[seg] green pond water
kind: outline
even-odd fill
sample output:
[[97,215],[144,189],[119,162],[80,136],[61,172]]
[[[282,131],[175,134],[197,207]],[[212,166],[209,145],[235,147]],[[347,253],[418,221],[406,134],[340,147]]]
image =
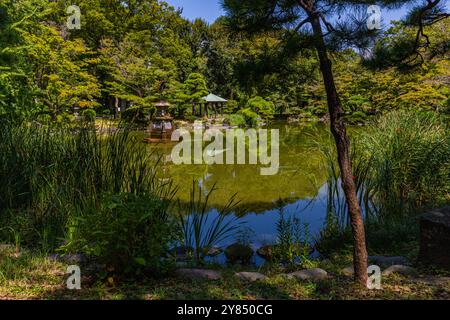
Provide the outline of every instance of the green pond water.
[[[303,222],[308,224],[312,235],[316,234],[323,227],[326,214],[326,173],[318,150],[313,137],[318,136],[326,137],[328,133],[328,127],[322,124],[290,125],[283,123],[274,123],[269,129],[280,129],[279,157],[280,167],[277,175],[269,176],[264,176],[260,174],[261,165],[175,165],[171,162],[170,154],[176,143],[167,143],[150,146],[163,156],[163,170],[164,174],[171,177],[179,189],[176,197],[181,201],[189,201],[193,184],[206,194],[216,185],[216,189],[212,194],[209,201],[210,215],[218,214],[216,208],[221,208],[229,202],[231,196],[236,195],[236,199],[240,201],[238,209],[241,219],[247,229],[251,229],[253,235],[251,240],[255,247],[276,241],[276,223],[279,218],[280,207],[288,215],[296,215]],[[223,245],[233,243],[236,239],[230,238]]]

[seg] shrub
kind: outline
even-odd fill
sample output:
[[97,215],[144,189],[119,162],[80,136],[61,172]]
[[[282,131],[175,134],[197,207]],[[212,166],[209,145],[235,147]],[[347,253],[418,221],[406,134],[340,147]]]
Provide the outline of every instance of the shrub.
[[258,122],[258,114],[257,114],[250,109],[246,108],[247,109],[240,110],[238,114],[239,115],[243,117],[245,121],[245,124],[249,126],[256,126]]
[[52,119],[51,115],[46,113],[42,114],[37,115],[36,120],[39,123],[43,124],[47,124],[51,123]]
[[168,202],[159,199],[151,195],[121,194],[105,195],[99,207],[92,207],[71,222],[69,230],[72,230],[69,236],[69,241],[61,250],[65,252],[76,252],[95,257],[116,275],[136,275],[145,272],[151,272],[159,274],[167,270],[171,262],[163,257],[167,255],[171,247],[177,240],[177,224],[167,213]]
[[226,104],[224,110],[225,113],[232,114],[238,111],[239,107],[239,102],[235,100],[229,100]]
[[247,108],[256,113],[265,119],[272,119],[274,115],[275,111],[275,106],[273,102],[265,100],[261,97],[257,96],[252,98],[247,102]]
[[242,127],[246,125],[246,121],[244,116],[241,114],[231,114],[226,117],[225,122],[232,126],[235,126]]
[[328,106],[325,104],[318,103],[312,107],[309,108],[309,111],[314,115],[320,118],[326,116],[328,113]]
[[96,113],[95,110],[91,109],[84,109],[81,114],[84,121],[90,122],[94,122],[96,117]]
[[74,122],[76,118],[73,114],[65,112],[65,113],[62,114],[62,121],[65,123],[70,123]]

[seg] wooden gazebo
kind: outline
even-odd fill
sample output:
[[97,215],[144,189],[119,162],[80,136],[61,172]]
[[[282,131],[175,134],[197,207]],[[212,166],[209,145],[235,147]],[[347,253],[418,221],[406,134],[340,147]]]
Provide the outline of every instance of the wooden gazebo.
[[[206,96],[202,98],[202,102],[200,106],[200,116],[204,115],[209,116],[211,108],[212,108],[215,116],[216,118],[218,114],[220,114],[224,113],[222,111],[224,106],[227,102],[227,100],[211,93]],[[203,107],[203,113],[202,110],[202,105]]]

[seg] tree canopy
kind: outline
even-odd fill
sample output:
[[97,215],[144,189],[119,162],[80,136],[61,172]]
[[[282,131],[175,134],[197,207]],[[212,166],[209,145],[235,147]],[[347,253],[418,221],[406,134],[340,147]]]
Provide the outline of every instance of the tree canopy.
[[[67,29],[69,1],[21,0],[2,0],[0,4],[0,40],[2,47],[0,54],[0,113],[31,114],[48,114],[54,117],[70,112],[75,108],[107,109],[109,96],[125,100],[136,106],[151,108],[154,101],[162,99],[169,100],[180,115],[190,110],[190,105],[209,92],[225,97],[237,105],[228,109],[234,112],[246,108],[250,99],[259,97],[273,104],[275,114],[298,115],[320,118],[326,115],[326,96],[322,85],[317,55],[314,51],[310,28],[304,28],[307,17],[296,8],[291,1],[225,1],[226,7],[233,8],[233,13],[210,24],[201,20],[189,21],[181,17],[180,13],[162,1],[153,0],[137,1],[80,0],[81,29]],[[350,13],[344,6],[351,3],[353,15],[362,20],[366,15],[364,10],[371,1],[322,1],[324,21],[332,20],[334,26],[323,24],[337,31],[326,36],[326,43],[330,51],[338,89],[341,93],[344,108],[350,122],[396,108],[410,108],[446,110],[449,97],[448,86],[449,71],[448,60],[448,22],[437,8],[426,16],[419,39],[422,46],[429,40],[428,50],[420,49],[418,53],[413,50],[420,24],[414,17],[418,9],[413,10],[407,22],[398,22],[384,32],[368,33],[367,41],[356,41],[362,34],[344,40],[344,17]],[[246,9],[252,9],[255,14],[250,17],[244,14]],[[395,1],[381,1],[385,6],[393,6]],[[370,56],[355,48],[370,49]],[[259,24],[259,33],[250,33]],[[235,26],[230,28],[230,18]]]

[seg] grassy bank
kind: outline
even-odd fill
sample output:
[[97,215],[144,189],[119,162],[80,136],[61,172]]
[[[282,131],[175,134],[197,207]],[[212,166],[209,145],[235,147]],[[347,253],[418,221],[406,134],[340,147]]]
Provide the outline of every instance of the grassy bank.
[[406,276],[394,275],[383,278],[382,290],[362,290],[354,285],[353,279],[340,273],[340,268],[351,263],[351,254],[338,256],[319,265],[330,273],[330,280],[314,282],[292,280],[278,274],[273,274],[268,270],[258,270],[268,275],[267,279],[260,282],[251,283],[242,281],[235,277],[234,273],[243,269],[239,267],[220,268],[223,279],[215,281],[203,280],[193,280],[172,276],[168,276],[161,279],[153,279],[149,277],[142,277],[138,280],[126,283],[120,282],[115,284],[114,280],[96,281],[86,275],[82,276],[82,290],[67,290],[65,284],[66,278],[65,271],[68,265],[50,260],[41,254],[25,251],[19,256],[3,251],[0,261],[0,299],[103,299],[114,300],[135,299],[142,300],[181,299],[232,299],[242,300],[275,299],[325,300],[336,299],[450,299],[450,283],[432,283],[437,279],[450,274],[435,272],[431,276],[428,270],[419,270],[419,274],[414,276]]

